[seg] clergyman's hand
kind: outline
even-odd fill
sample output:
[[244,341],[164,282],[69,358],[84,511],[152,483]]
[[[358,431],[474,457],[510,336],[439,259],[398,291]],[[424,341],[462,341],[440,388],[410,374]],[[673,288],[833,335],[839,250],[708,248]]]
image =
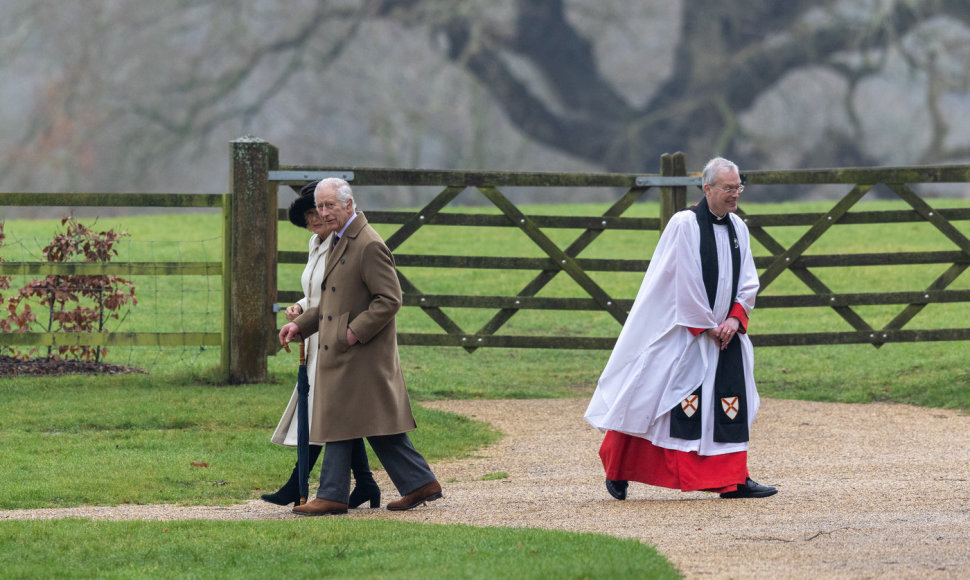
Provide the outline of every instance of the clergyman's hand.
[[740,323],[737,318],[730,317],[717,327],[706,331],[709,336],[718,343],[720,349],[724,350],[737,333]]

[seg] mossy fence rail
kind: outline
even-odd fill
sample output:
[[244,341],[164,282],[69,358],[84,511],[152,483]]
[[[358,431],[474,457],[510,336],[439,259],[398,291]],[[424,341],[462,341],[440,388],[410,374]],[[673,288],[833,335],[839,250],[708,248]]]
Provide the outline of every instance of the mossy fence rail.
[[[230,143],[230,190],[228,194],[200,195],[129,194],[0,194],[0,205],[205,207],[222,209],[224,232],[223,262],[78,264],[0,263],[0,275],[68,273],[115,274],[192,274],[222,277],[223,285],[223,327],[220,333],[132,333],[72,336],[30,333],[0,336],[0,344],[175,345],[221,345],[223,370],[229,382],[261,381],[267,377],[267,357],[276,352],[277,305],[296,301],[302,293],[276,287],[279,264],[305,264],[306,252],[279,251],[277,240],[278,222],[288,219],[277,203],[281,185],[297,191],[305,182],[329,176],[342,176],[354,186],[441,189],[430,202],[416,211],[366,211],[369,223],[398,227],[386,240],[397,262],[406,308],[420,308],[442,331],[414,332],[399,326],[401,345],[452,346],[472,351],[481,347],[583,349],[610,349],[632,303],[632,297],[611,296],[589,272],[644,272],[647,259],[599,259],[579,257],[602,233],[612,230],[661,230],[671,215],[699,195],[700,177],[687,175],[683,154],[663,155],[660,174],[583,174],[441,171],[279,165],[277,148],[260,139],[245,138]],[[790,171],[745,171],[746,186],[842,184],[850,190],[826,212],[754,215],[739,211],[753,238],[771,254],[755,256],[763,291],[788,271],[809,289],[809,294],[759,295],[757,308],[796,309],[810,307],[831,309],[852,329],[839,332],[753,334],[755,345],[770,346],[970,340],[970,308],[957,328],[912,328],[914,318],[931,303],[970,303],[970,290],[949,288],[970,265],[970,240],[953,223],[970,220],[970,208],[935,209],[912,189],[919,184],[970,183],[970,164],[929,167],[861,168]],[[834,225],[928,222],[955,246],[951,251],[810,254],[806,251]],[[543,256],[538,258],[426,254],[407,254],[395,250],[424,226],[516,228]],[[409,268],[430,268],[535,271],[535,276],[514,295],[425,294],[400,271]],[[946,263],[947,269],[927,286],[903,292],[834,292],[812,271],[818,269]],[[501,190],[515,187],[606,188],[622,192],[601,216],[525,215]],[[532,309],[561,311],[572,317],[602,311],[617,322],[613,336],[520,336],[499,332],[518,312]],[[859,200],[879,184],[909,205],[909,210],[851,211]],[[490,309],[495,314],[478,330],[465,331],[446,313],[447,308]],[[461,211],[457,206],[444,211],[464,190],[476,190],[499,211],[487,214]],[[858,306],[899,305],[901,311],[888,323],[876,329],[857,312]],[[543,297],[538,294],[558,276],[569,276],[587,296],[583,297]],[[623,215],[652,191],[659,191],[660,215],[657,219]],[[777,226],[801,226],[807,230],[787,247],[766,230]],[[574,240],[564,248],[553,242],[545,230],[577,230]]]

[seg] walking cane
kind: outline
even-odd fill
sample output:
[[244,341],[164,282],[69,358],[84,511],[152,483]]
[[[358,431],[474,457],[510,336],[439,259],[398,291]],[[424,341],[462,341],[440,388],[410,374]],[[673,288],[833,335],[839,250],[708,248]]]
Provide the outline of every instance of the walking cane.
[[298,374],[297,395],[298,393],[297,410],[298,427],[297,436],[298,465],[299,485],[299,506],[307,502],[308,494],[309,458],[309,430],[308,407],[309,384],[306,363],[305,343],[301,339],[300,348],[300,364]]

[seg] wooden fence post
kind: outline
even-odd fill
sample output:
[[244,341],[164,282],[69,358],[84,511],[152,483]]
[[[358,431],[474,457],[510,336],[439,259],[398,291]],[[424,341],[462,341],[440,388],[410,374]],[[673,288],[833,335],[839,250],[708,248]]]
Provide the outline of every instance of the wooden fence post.
[[230,371],[231,367],[230,352],[232,326],[231,319],[232,307],[231,303],[232,273],[231,263],[232,257],[233,226],[232,205],[233,196],[231,193],[223,196],[222,205],[222,225],[223,241],[222,272],[222,286],[223,290],[222,305],[221,352],[221,372],[223,380],[228,382],[231,375]]
[[253,137],[244,137],[230,142],[231,238],[229,242],[229,269],[227,295],[229,331],[228,344],[228,381],[235,384],[267,381],[268,374],[267,358],[276,343],[276,316],[272,308],[276,301],[278,234],[277,184],[269,182],[268,171],[278,169],[278,150],[266,141]]
[[[662,232],[674,214],[685,207],[687,203],[685,186],[677,186],[660,188],[660,231]],[[686,167],[685,154],[681,152],[671,154],[663,154],[661,158],[661,176],[686,176]]]

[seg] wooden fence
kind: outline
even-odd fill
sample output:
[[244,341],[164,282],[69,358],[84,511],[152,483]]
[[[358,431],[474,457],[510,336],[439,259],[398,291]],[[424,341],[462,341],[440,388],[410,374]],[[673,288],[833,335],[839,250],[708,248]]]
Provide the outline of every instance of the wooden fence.
[[258,382],[267,380],[267,357],[276,351],[274,302],[276,291],[276,186],[266,181],[268,172],[277,166],[277,149],[260,139],[244,138],[230,144],[230,190],[228,194],[196,194],[0,193],[0,206],[19,206],[209,208],[221,209],[223,229],[223,255],[220,261],[192,262],[138,262],[84,263],[0,262],[0,275],[98,275],[205,276],[220,277],[222,285],[222,327],[209,332],[126,332],[106,333],[21,332],[0,334],[0,346],[133,346],[146,347],[221,346],[221,367],[226,380],[233,383]]
[[[370,223],[400,226],[387,240],[399,267],[534,270],[536,276],[513,296],[427,295],[400,272],[405,306],[421,308],[441,329],[438,333],[412,333],[403,328],[398,341],[405,345],[500,347],[583,349],[610,349],[617,336],[519,336],[499,333],[504,324],[521,311],[532,309],[558,310],[582,317],[584,312],[603,311],[615,319],[617,335],[631,305],[631,297],[612,296],[593,280],[589,272],[645,272],[648,260],[588,259],[578,257],[599,235],[611,230],[660,230],[674,212],[685,207],[689,189],[692,200],[700,196],[700,177],[686,175],[683,154],[663,156],[660,175],[614,174],[556,174],[289,167],[270,172],[270,181],[296,188],[307,181],[333,175],[343,176],[355,186],[439,187],[442,191],[420,210],[366,212]],[[959,328],[912,328],[911,321],[930,303],[970,302],[970,290],[947,289],[970,265],[970,241],[952,222],[970,220],[970,208],[936,210],[912,191],[914,183],[970,183],[970,166],[949,166],[798,171],[749,171],[744,174],[747,186],[840,184],[851,188],[828,212],[753,216],[740,211],[754,239],[772,254],[755,257],[762,285],[757,308],[790,309],[821,307],[835,311],[852,330],[837,332],[799,332],[751,335],[756,345],[767,346],[908,342],[970,339],[970,308],[964,311]],[[928,222],[956,246],[953,251],[810,255],[806,251],[834,225]],[[407,254],[394,251],[424,226],[517,228],[546,256],[539,258]],[[821,268],[948,263],[950,268],[927,286],[904,292],[834,292],[813,272]],[[501,190],[512,187],[621,188],[626,190],[602,215],[586,217],[524,215]],[[893,211],[849,211],[876,184],[884,184],[911,208]],[[463,191],[472,188],[500,210],[500,216],[442,211]],[[443,308],[485,308],[496,312],[484,326],[471,332],[460,327]],[[537,297],[538,293],[558,275],[569,276],[587,295],[582,298]],[[660,190],[661,215],[658,219],[627,217],[623,214],[652,190]],[[900,313],[887,324],[875,327],[856,311],[859,306],[900,305]],[[787,270],[809,289],[810,294],[764,295],[766,291]],[[787,248],[766,230],[779,226],[806,226],[808,231]],[[578,231],[572,243],[561,249],[543,230],[566,228]],[[304,253],[282,253],[280,263],[302,263]],[[299,299],[299,292],[280,292],[282,302]]]
[[[185,346],[224,346],[225,328],[212,332],[184,332],[178,333],[144,332],[101,333],[29,332],[3,333],[0,337],[0,346],[20,345],[36,347],[89,346],[107,347],[130,346],[178,347]],[[225,275],[226,260],[202,262],[134,262],[83,263],[69,262],[0,262],[0,276],[95,275],[140,276],[208,276],[221,277]],[[221,208],[228,199],[226,195],[164,194],[107,194],[87,193],[65,194],[43,193],[0,193],[0,205],[27,207],[152,207],[185,208]]]
[[[645,272],[648,260],[579,257],[603,233],[614,230],[659,231],[674,213],[699,195],[700,177],[686,175],[684,155],[664,155],[659,174],[584,174],[439,171],[279,165],[277,149],[261,139],[245,138],[230,143],[230,193],[207,195],[155,194],[0,194],[0,205],[55,206],[136,206],[222,208],[224,251],[222,262],[73,264],[0,263],[0,275],[97,274],[205,275],[223,278],[223,325],[221,332],[82,334],[21,333],[0,335],[0,345],[78,345],[131,346],[188,345],[222,346],[222,370],[229,382],[255,382],[267,379],[267,357],[276,352],[276,305],[300,299],[301,292],[277,288],[278,264],[305,264],[306,252],[278,251],[278,222],[287,218],[278,207],[278,188],[285,185],[298,190],[305,182],[333,175],[344,177],[355,187],[434,188],[440,192],[418,211],[367,211],[370,223],[398,228],[386,238],[399,267],[531,271],[535,275],[514,294],[498,296],[463,294],[426,294],[399,270],[405,307],[421,309],[441,332],[414,332],[399,326],[401,345],[453,346],[472,351],[480,347],[610,349],[633,301],[631,296],[613,296],[593,279],[592,272]],[[851,188],[828,212],[752,216],[739,211],[755,239],[770,255],[755,255],[762,289],[757,308],[797,310],[808,307],[831,309],[853,330],[836,332],[752,334],[756,345],[768,346],[970,340],[970,309],[964,310],[955,328],[913,328],[912,320],[929,304],[970,303],[970,290],[949,288],[970,265],[970,241],[954,223],[970,220],[970,208],[935,209],[912,190],[915,183],[970,183],[970,166],[961,166],[744,172],[747,186],[841,184]],[[928,222],[955,246],[951,251],[812,254],[807,250],[835,225]],[[542,257],[513,257],[411,254],[395,251],[425,226],[515,228]],[[834,292],[815,273],[818,269],[907,264],[948,264],[946,271],[927,286],[903,292]],[[604,188],[621,192],[607,210],[596,216],[525,215],[502,190],[515,187]],[[526,310],[554,310],[573,317],[603,312],[615,321],[615,332],[607,336],[523,336],[501,332],[511,319]],[[883,184],[910,207],[895,211],[852,211],[858,201],[877,184]],[[493,312],[486,323],[473,331],[461,328],[446,311],[450,308],[488,309]],[[474,190],[499,211],[487,214],[464,211],[451,204],[465,190]],[[857,308],[874,305],[900,305],[899,315],[879,328],[866,321]],[[546,297],[538,295],[558,276],[568,276],[586,295],[581,297]],[[810,293],[778,295],[764,293],[787,271],[801,281]],[[651,192],[659,192],[660,212],[658,219],[624,215]],[[807,231],[787,247],[767,231],[775,226],[802,226]],[[561,247],[548,234],[550,229],[576,231],[571,242]]]
[[[772,255],[755,259],[761,285],[757,308],[794,308],[829,307],[852,327],[853,331],[801,334],[776,334],[753,337],[755,344],[775,346],[826,344],[870,343],[876,346],[886,343],[970,339],[970,307],[955,321],[963,327],[936,329],[905,328],[927,305],[970,301],[970,290],[948,289],[970,265],[970,241],[953,222],[970,220],[970,207],[937,210],[913,191],[912,185],[923,183],[970,183],[970,166],[819,170],[807,171],[753,171],[747,173],[748,183],[766,185],[803,184],[851,184],[851,190],[826,212],[805,214],[747,215],[740,211],[752,234]],[[908,222],[928,222],[956,247],[951,251],[892,252],[816,255],[808,255],[807,250],[835,225],[900,224]],[[924,287],[904,292],[868,292],[838,293],[830,290],[811,269],[833,267],[892,266],[916,264],[949,264],[948,269]],[[911,208],[906,210],[886,211],[851,211],[866,193],[879,184],[884,185]],[[785,270],[793,274],[813,293],[804,295],[764,296],[764,292]],[[852,307],[865,305],[898,305],[902,308],[890,322],[875,329]],[[810,226],[796,242],[786,248],[765,230],[772,226]],[[893,240],[871,240],[874,248]]]

